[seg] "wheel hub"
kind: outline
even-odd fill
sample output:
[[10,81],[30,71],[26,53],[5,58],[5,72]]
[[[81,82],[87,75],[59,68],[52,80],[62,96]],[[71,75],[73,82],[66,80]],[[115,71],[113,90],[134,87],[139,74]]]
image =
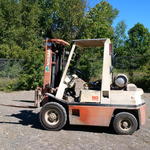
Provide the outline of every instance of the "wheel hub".
[[50,125],[56,125],[59,121],[59,116],[57,111],[52,109],[48,111],[45,113],[45,118],[46,122]]
[[129,126],[129,124],[128,123],[124,121],[122,124],[122,125],[126,130]]
[[122,120],[124,121],[121,121],[120,125],[122,129],[127,130],[129,130],[131,128],[131,124],[130,121],[126,120]]
[[55,121],[57,119],[57,115],[56,114],[52,112],[52,113],[49,114],[49,120],[51,121]]

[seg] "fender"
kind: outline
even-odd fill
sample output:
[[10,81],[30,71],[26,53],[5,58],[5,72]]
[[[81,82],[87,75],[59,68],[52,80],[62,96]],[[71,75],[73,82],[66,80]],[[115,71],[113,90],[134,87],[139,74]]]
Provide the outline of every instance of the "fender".
[[[47,98],[50,99],[53,101],[55,101],[62,104],[68,104],[68,102],[62,99],[57,98],[53,95],[49,93],[45,93],[45,95],[49,97]],[[50,101],[48,100],[48,102]]]

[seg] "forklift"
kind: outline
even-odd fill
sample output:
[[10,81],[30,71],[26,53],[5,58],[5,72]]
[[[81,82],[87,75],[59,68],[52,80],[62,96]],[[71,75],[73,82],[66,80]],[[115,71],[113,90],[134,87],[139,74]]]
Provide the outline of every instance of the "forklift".
[[[48,39],[46,42],[45,58],[44,75],[44,83],[42,88],[37,88],[35,92],[35,106],[42,107],[40,111],[39,116],[40,121],[43,127],[48,130],[60,130],[68,123],[72,125],[104,126],[105,127],[109,127],[111,124],[117,134],[122,134],[127,135],[132,134],[142,126],[146,121],[146,106],[145,102],[142,98],[143,90],[139,88],[134,84],[129,84],[127,76],[123,74],[118,74],[114,78],[112,68],[112,60],[113,56],[112,45],[110,39],[101,38],[103,39],[84,39],[74,40],[67,61],[63,63],[66,52],[64,48],[70,44],[60,39]],[[76,95],[76,80],[79,79],[79,75],[75,72],[76,73],[70,73],[69,69],[72,58],[73,59],[77,46],[81,49],[88,48],[98,48],[101,50],[103,47],[103,54],[102,75],[101,84],[95,86],[100,88],[94,88],[88,85],[90,84],[84,84],[80,90],[79,95]],[[69,97],[72,97],[72,100],[69,100]]]

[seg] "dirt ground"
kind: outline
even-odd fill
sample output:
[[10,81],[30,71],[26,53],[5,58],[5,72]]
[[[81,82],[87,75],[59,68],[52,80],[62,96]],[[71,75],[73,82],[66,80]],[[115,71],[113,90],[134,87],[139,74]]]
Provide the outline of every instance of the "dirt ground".
[[39,110],[33,108],[33,103],[34,91],[23,91],[19,92],[6,93],[0,92],[0,150],[150,150],[150,94],[144,94],[144,98],[147,104],[147,108],[148,112],[147,121],[146,125],[132,135],[116,135],[111,128],[98,127],[76,126],[70,126],[60,131],[47,131],[42,128],[39,122],[38,118],[38,114]]

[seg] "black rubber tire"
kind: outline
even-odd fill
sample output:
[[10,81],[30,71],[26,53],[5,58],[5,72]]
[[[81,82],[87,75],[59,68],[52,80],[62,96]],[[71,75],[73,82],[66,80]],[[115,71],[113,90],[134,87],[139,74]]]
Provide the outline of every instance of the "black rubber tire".
[[[42,108],[39,115],[40,120],[41,124],[45,129],[54,131],[62,129],[65,125],[67,120],[67,114],[65,109],[61,104],[54,102],[50,102],[46,104],[42,107]],[[57,116],[58,120],[57,119],[56,124],[52,124],[49,120],[50,119],[46,119],[46,116],[49,111],[53,111],[55,113],[53,114],[57,114],[54,116]]]
[[[132,134],[137,130],[138,126],[138,122],[136,118],[133,114],[126,112],[122,112],[117,114],[116,114],[113,121],[113,127],[115,131],[117,134],[126,135],[130,135]],[[124,128],[123,122],[124,123],[128,126],[130,127],[126,127],[126,130],[125,128],[124,130],[125,126]]]

